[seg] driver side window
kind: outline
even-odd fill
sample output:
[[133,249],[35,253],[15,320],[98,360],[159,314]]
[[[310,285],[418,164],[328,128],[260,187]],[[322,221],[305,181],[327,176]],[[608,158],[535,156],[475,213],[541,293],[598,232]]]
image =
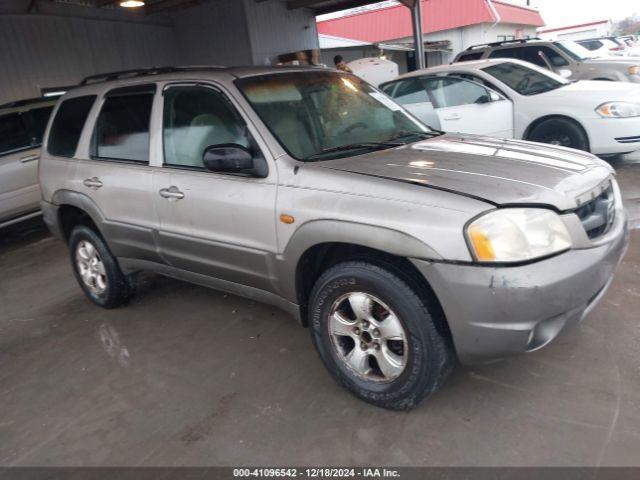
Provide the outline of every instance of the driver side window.
[[245,123],[227,99],[220,93],[210,88],[199,86],[174,86],[167,89],[164,94],[163,134],[164,165],[192,168],[204,168],[203,161],[203,154],[206,148],[213,145],[230,144],[238,144],[249,149],[252,143]]

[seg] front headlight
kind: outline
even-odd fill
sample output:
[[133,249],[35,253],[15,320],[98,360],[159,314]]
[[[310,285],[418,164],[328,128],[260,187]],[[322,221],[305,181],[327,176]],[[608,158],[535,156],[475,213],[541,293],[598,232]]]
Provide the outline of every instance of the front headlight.
[[559,215],[550,210],[538,208],[506,208],[492,211],[478,218],[469,224],[465,232],[473,255],[475,260],[482,262],[520,262],[550,255],[571,248],[571,242],[570,235]]
[[636,66],[638,65],[634,66],[630,66],[628,69],[628,73],[631,75],[635,75],[640,74],[640,66]]
[[626,118],[640,116],[640,103],[622,102],[609,102],[603,104],[596,108],[596,112],[601,116],[605,118]]

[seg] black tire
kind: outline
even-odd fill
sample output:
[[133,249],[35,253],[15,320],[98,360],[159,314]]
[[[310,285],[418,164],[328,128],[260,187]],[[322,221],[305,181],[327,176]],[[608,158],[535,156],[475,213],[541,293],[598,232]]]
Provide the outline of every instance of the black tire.
[[[73,228],[69,238],[70,258],[75,277],[87,297],[95,304],[106,309],[111,309],[122,305],[130,299],[134,291],[134,286],[131,278],[123,274],[116,260],[99,234],[89,227],[80,225]],[[80,265],[76,258],[78,247],[83,242],[87,242],[95,248],[99,259],[104,267],[104,282],[105,288],[101,291],[97,291],[89,287],[85,282],[80,271]]]
[[545,120],[535,126],[528,134],[527,140],[543,143],[558,145],[585,151],[589,151],[589,143],[587,135],[579,125],[568,119],[560,118],[554,118]]
[[[393,410],[407,410],[416,406],[439,388],[447,378],[455,363],[455,355],[449,339],[437,329],[427,305],[405,279],[391,268],[385,268],[363,261],[353,261],[338,264],[325,271],[317,281],[310,295],[309,312],[309,324],[314,344],[323,362],[335,379],[362,400],[377,406]],[[373,381],[356,374],[341,357],[329,331],[330,325],[329,317],[336,302],[353,292],[362,292],[375,297],[385,303],[399,320],[406,334],[406,354],[404,370],[396,378],[389,381]]]

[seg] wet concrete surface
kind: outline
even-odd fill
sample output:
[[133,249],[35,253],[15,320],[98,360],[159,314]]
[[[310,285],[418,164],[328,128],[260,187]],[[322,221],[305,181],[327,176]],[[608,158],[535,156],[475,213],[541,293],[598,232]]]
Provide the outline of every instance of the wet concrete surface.
[[[0,237],[0,465],[409,465],[515,465],[640,465],[640,229],[633,233],[631,246],[606,297],[584,323],[539,352],[482,367],[458,369],[442,390],[416,410],[405,413],[388,412],[360,402],[334,383],[312,349],[309,333],[278,309],[155,275],[142,275],[137,294],[129,306],[107,312],[88,302],[73,279],[64,244],[50,237],[39,220],[1,231]],[[627,203],[634,208],[640,198],[640,164],[630,160],[616,164]]]

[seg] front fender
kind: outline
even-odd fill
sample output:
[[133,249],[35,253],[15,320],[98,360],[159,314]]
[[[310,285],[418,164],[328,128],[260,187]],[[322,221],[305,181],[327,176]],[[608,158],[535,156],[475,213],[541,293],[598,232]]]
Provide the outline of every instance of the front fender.
[[283,297],[292,302],[297,303],[296,280],[296,274],[298,263],[306,251],[315,246],[326,243],[337,243],[352,244],[382,251],[389,254],[401,257],[437,260],[443,259],[433,248],[417,238],[400,231],[384,227],[347,221],[327,220],[314,220],[301,225],[292,236],[281,254],[277,256],[277,268],[280,281],[279,289]]

